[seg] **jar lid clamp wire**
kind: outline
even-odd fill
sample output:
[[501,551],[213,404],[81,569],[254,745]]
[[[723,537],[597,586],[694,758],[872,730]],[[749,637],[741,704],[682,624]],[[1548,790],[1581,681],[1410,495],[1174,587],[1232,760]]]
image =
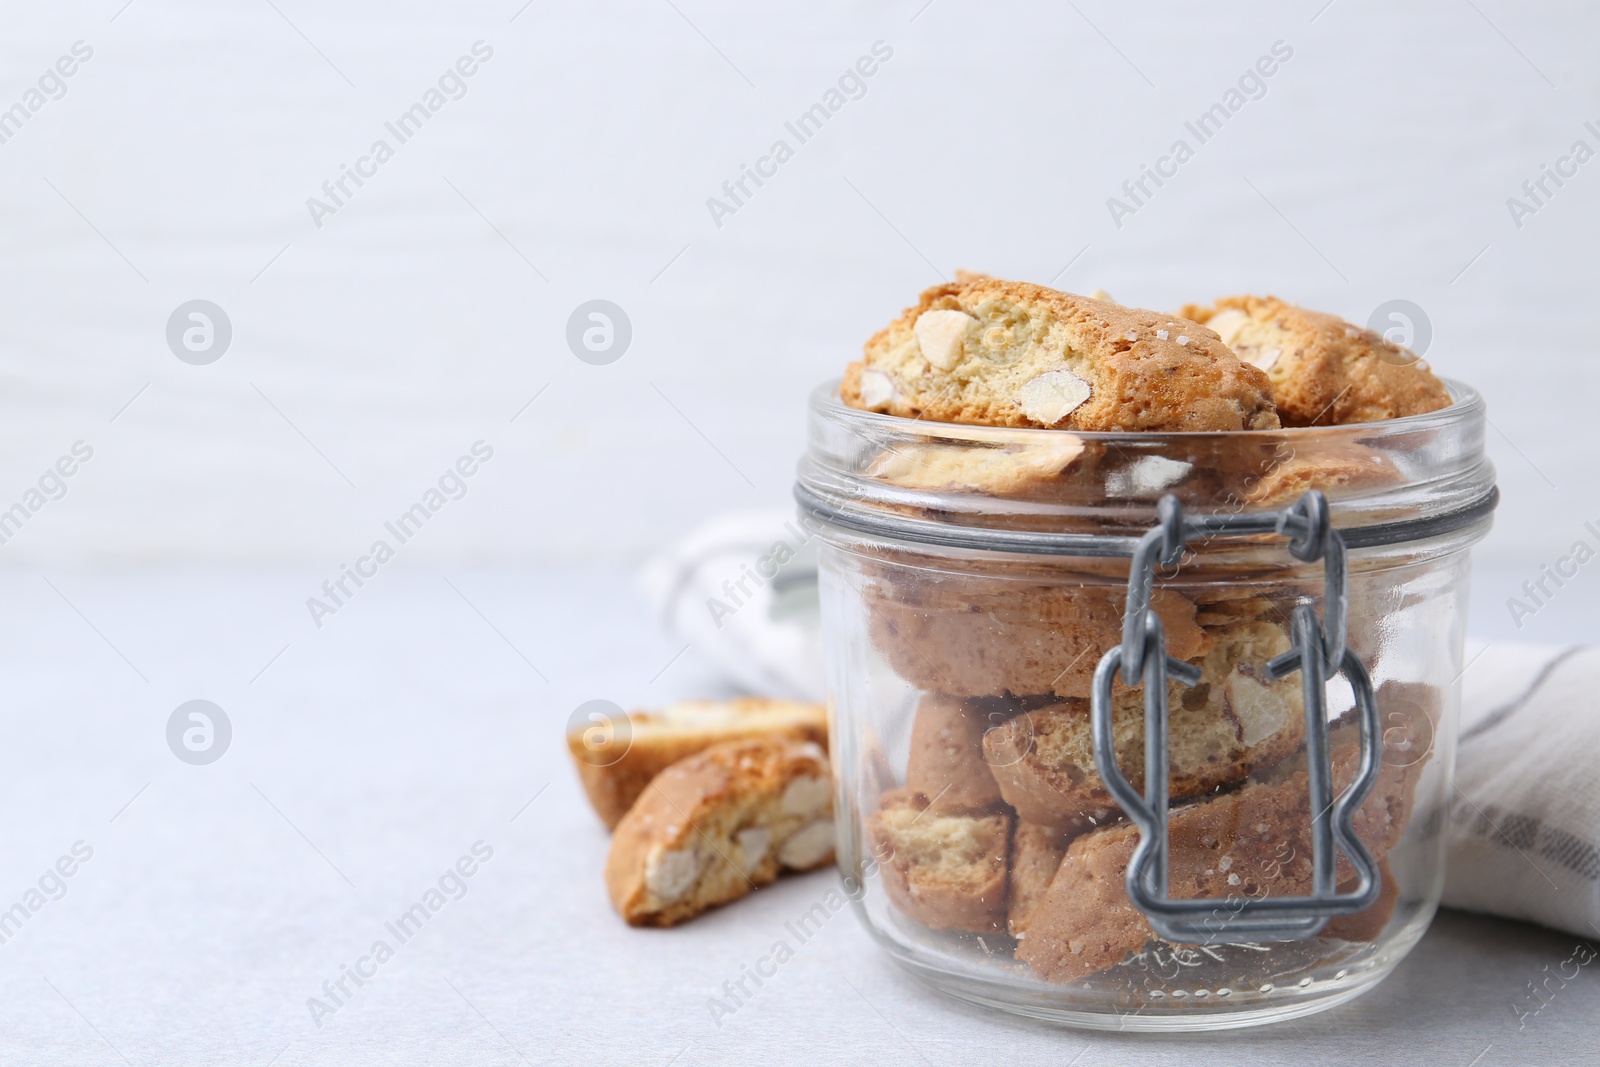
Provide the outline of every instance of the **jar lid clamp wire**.
[[[1381,887],[1375,860],[1353,831],[1354,812],[1374,786],[1379,771],[1377,706],[1369,674],[1345,642],[1348,596],[1344,537],[1331,526],[1326,499],[1313,489],[1284,512],[1186,517],[1178,500],[1169,494],[1158,503],[1158,522],[1139,540],[1130,569],[1122,644],[1107,651],[1095,671],[1091,702],[1092,732],[1096,766],[1109,792],[1141,831],[1126,874],[1127,894],[1160,936],[1175,941],[1206,944],[1250,938],[1293,940],[1314,936],[1332,917],[1361,911],[1376,901]],[[1312,893],[1303,896],[1172,899],[1168,890],[1168,678],[1190,687],[1201,679],[1198,668],[1168,656],[1160,619],[1149,605],[1155,567],[1176,564],[1190,538],[1252,536],[1271,533],[1287,536],[1289,553],[1304,563],[1323,559],[1325,572],[1324,619],[1304,599],[1293,609],[1293,648],[1265,664],[1267,678],[1277,680],[1297,670],[1302,674],[1313,866]],[[1343,674],[1354,692],[1361,747],[1357,772],[1351,783],[1334,798],[1326,709],[1326,681],[1330,674]],[[1119,669],[1129,686],[1143,685],[1146,716],[1144,795],[1134,788],[1118,767],[1113,737],[1112,688]],[[1354,889],[1336,892],[1336,861],[1341,852],[1356,872]]]

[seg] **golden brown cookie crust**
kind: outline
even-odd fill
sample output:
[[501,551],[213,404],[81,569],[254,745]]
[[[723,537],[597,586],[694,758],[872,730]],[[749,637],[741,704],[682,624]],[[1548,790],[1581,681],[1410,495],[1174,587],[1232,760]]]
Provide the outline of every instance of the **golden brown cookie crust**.
[[[1065,293],[1037,285],[968,275],[922,292],[919,302],[866,342],[863,359],[846,368],[840,397],[850,406],[911,418],[1005,427],[1040,427],[1088,431],[1219,431],[1278,428],[1266,376],[1237,358],[1212,331],[1176,317]],[[1087,385],[1087,397],[1072,391]]]
[[1013,833],[1007,903],[1007,928],[1014,939],[1023,936],[1029,914],[1044,896],[1058,869],[1069,839],[1051,827],[1019,821]]
[[625,730],[590,738],[594,725],[580,724],[567,735],[570,754],[590,802],[607,828],[614,828],[655,776],[676,762],[722,741],[770,736],[817,743],[826,749],[828,739],[827,710],[818,704],[756,698],[741,698],[727,701],[684,701],[657,711],[632,711]]
[[1422,360],[1381,337],[1333,315],[1300,308],[1272,296],[1242,295],[1222,298],[1212,307],[1189,305],[1179,314],[1214,328],[1240,357],[1265,370],[1279,418],[1285,426],[1338,425],[1375,422],[1439,410],[1452,403],[1447,389]]
[[[898,675],[921,689],[961,696],[1013,695],[1021,697],[1051,694],[1066,698],[1088,698],[1098,658],[1121,640],[1125,586],[1047,585],[1015,580],[964,577],[945,582],[933,576],[897,572],[895,577],[867,583],[862,596],[869,611],[872,641]],[[1161,619],[1171,654],[1186,660],[1209,648],[1209,641],[1195,621],[1195,605],[1176,592],[1157,588],[1151,605]]]
[[781,869],[807,870],[832,860],[831,783],[826,755],[817,744],[770,737],[722,742],[676,763],[657,776],[615,828],[605,870],[607,888],[616,911],[631,925],[672,926],[774,881]]
[[1020,705],[1000,698],[966,699],[931,693],[922,696],[913,721],[906,774],[906,788],[930,797],[929,810],[937,812],[972,812],[999,808],[1002,803],[1000,788],[984,756],[984,733],[1023,710]]

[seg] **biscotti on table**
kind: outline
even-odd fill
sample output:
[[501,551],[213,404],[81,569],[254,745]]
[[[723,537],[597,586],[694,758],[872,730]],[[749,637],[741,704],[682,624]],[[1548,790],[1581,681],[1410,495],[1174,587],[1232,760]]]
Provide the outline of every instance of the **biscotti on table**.
[[700,700],[677,702],[659,710],[634,710],[609,731],[597,731],[586,724],[577,724],[566,737],[577,772],[593,807],[607,827],[613,829],[654,777],[675,762],[722,741],[762,737],[781,737],[827,745],[828,735],[827,715],[823,706],[802,702],[749,698],[722,701]]
[[632,925],[671,926],[774,881],[781,870],[806,871],[832,861],[834,850],[830,771],[826,755],[819,745],[775,737],[721,742],[670,766],[655,778],[616,827],[606,868],[606,882],[614,907]]
[[773,882],[781,873],[812,870],[830,863],[835,855],[831,771],[826,752],[827,714],[821,705],[747,698],[732,701],[684,701],[660,711],[634,711],[620,723],[577,723],[566,737],[576,770],[594,809],[613,834],[605,871],[606,888],[617,913],[632,926],[673,926]]

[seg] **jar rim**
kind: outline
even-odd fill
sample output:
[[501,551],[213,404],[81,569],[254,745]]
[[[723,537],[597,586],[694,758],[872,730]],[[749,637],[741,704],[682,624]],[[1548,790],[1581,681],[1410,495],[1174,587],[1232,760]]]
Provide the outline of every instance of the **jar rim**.
[[808,401],[812,411],[849,418],[890,429],[906,430],[914,424],[920,433],[953,441],[966,440],[991,444],[999,435],[1021,442],[1045,443],[1067,434],[1086,441],[1112,443],[1243,438],[1260,438],[1264,435],[1283,435],[1292,439],[1339,439],[1360,440],[1450,426],[1486,417],[1486,404],[1480,392],[1462,381],[1442,376],[1438,379],[1447,387],[1453,403],[1435,411],[1374,422],[1322,426],[1284,427],[1267,430],[1198,431],[1086,431],[1036,427],[1002,427],[926,420],[864,410],[845,404],[839,390],[842,378],[827,379],[812,390]]
[[[962,549],[1058,555],[1109,554],[1082,550],[1098,542],[1121,556],[1116,540],[1136,536],[1155,521],[1157,500],[1171,491],[1192,514],[1282,510],[1310,487],[1324,490],[1331,519],[1353,548],[1404,544],[1449,535],[1480,537],[1499,498],[1485,446],[1486,406],[1480,394],[1467,384],[1445,378],[1454,403],[1437,411],[1371,423],[1233,431],[1098,431],[998,427],[928,421],[861,410],[843,403],[836,379],[820,384],[809,397],[809,448],[799,468],[795,497],[810,518],[861,536]],[[1271,494],[1235,493],[1238,484],[1254,485],[1282,473]],[[1138,465],[1159,476],[1140,482]]]

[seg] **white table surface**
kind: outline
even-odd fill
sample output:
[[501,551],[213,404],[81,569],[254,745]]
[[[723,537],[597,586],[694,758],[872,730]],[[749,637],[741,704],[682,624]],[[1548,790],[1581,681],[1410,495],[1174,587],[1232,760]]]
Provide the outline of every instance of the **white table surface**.
[[[599,879],[608,839],[585,803],[560,741],[569,711],[591,697],[640,704],[717,691],[703,664],[658,633],[622,572],[410,571],[401,559],[318,631],[303,606],[324,575],[305,572],[3,570],[0,808],[8,814],[0,860],[0,908],[7,907],[79,839],[94,855],[0,950],[0,1061],[8,1064],[745,1063],[1111,1064],[1426,1063],[1452,1067],[1595,1062],[1600,979],[1586,968],[1519,1030],[1514,1007],[1573,951],[1573,937],[1466,914],[1444,913],[1418,948],[1376,992],[1340,1010],[1262,1030],[1168,1038],[1075,1032],[968,1008],[924,989],[877,952],[848,910],[832,918],[740,1012],[716,1025],[706,1003],[836,882],[831,871],[793,878],[674,931],[632,931],[612,914]],[[449,902],[340,1010],[315,1027],[306,1004],[478,840],[494,848],[460,900]],[[227,711],[235,732],[227,755],[208,767],[186,766],[167,749],[163,729],[174,707],[191,698],[212,699]]]

